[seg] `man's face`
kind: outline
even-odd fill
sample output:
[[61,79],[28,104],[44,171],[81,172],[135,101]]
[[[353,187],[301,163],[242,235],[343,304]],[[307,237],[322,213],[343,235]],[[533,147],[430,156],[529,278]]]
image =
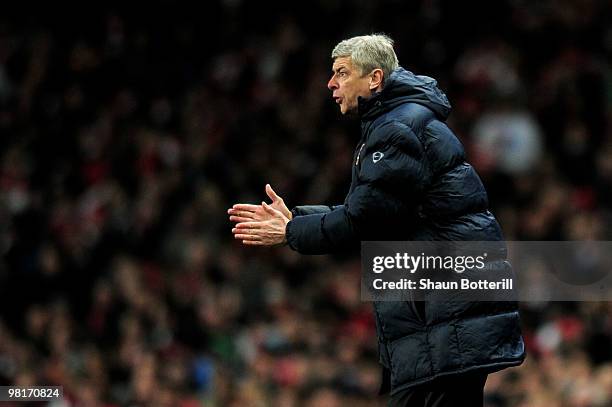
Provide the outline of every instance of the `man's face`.
[[358,97],[368,97],[371,95],[370,84],[370,75],[362,75],[358,68],[353,65],[350,57],[339,57],[335,59],[332,67],[333,75],[326,86],[334,93],[332,95],[336,103],[340,105],[340,110],[342,114],[352,113],[356,113],[358,105]]

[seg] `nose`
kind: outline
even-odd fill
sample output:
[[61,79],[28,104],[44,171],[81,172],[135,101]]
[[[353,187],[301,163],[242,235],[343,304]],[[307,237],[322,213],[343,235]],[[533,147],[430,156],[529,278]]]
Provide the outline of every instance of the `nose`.
[[328,89],[333,91],[334,90],[338,89],[338,84],[336,80],[335,79],[335,75],[331,77],[327,84]]

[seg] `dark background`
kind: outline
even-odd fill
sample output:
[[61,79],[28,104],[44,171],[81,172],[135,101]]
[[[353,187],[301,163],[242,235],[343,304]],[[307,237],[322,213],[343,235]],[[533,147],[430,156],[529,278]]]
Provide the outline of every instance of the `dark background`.
[[[351,36],[383,31],[394,39],[401,66],[436,78],[455,108],[449,121],[486,185],[492,207],[509,240],[610,240],[612,192],[612,6],[607,1],[347,1],[269,2],[225,0],[189,7],[166,1],[127,6],[117,2],[44,9],[24,2],[0,17],[0,384],[60,384],[73,405],[264,406],[383,406],[385,400],[376,396],[379,377],[371,304],[359,301],[359,259],[351,256],[300,256],[286,248],[267,250],[244,248],[232,240],[226,209],[236,202],[261,202],[268,181],[289,205],[342,203],[349,184],[352,153],[359,136],[359,124],[341,117],[326,88],[331,70],[330,52],[336,43]],[[486,388],[487,406],[604,406],[612,402],[612,305],[608,303],[529,303],[523,304],[523,326],[529,357],[523,366],[490,376]]]

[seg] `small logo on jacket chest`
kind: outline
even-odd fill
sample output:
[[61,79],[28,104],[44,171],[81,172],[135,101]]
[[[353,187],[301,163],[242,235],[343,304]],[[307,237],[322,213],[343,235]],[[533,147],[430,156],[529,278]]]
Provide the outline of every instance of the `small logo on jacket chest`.
[[373,159],[373,163],[377,163],[379,161],[384,157],[384,153],[380,152],[376,151],[378,152],[374,152],[372,158]]

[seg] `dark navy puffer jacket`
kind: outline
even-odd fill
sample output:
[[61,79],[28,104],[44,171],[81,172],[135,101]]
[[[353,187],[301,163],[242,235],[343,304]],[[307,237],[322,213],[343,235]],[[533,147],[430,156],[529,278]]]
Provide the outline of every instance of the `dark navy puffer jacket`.
[[[305,254],[324,254],[359,246],[359,241],[396,240],[502,241],[502,234],[496,219],[488,210],[488,200],[483,184],[471,165],[467,163],[462,145],[445,123],[451,109],[448,101],[432,78],[415,75],[400,67],[391,74],[382,91],[369,98],[359,100],[358,112],[361,120],[362,138],[356,149],[353,162],[351,187],[342,206],[306,206],[293,208],[293,220],[288,223],[286,234],[288,243],[292,249]],[[374,302],[381,362],[390,373],[392,393],[441,376],[471,371],[491,372],[522,363],[525,353],[519,325],[519,317],[516,302],[445,302],[440,300],[431,302]]]

